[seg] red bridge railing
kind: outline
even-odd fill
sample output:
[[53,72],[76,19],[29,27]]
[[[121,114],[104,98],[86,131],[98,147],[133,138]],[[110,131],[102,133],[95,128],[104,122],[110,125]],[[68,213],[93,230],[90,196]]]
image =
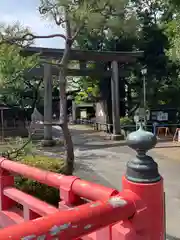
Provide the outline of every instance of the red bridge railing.
[[[148,156],[144,153],[147,148],[141,146],[141,150],[137,155],[136,158],[128,163],[126,175],[122,179],[122,192],[93,183],[82,180],[74,176],[66,176],[42,170],[15,162],[2,158],[0,160],[0,225],[3,229],[0,230],[0,239],[3,240],[11,239],[16,240],[24,240],[59,239],[68,240],[72,239],[81,240],[146,240],[164,240],[165,231],[164,224],[164,202],[163,179],[158,173],[157,164]],[[22,192],[14,187],[14,174],[19,174],[24,177],[29,178],[59,189],[60,196],[59,209],[34,197]],[[132,142],[134,135],[130,135],[129,145],[135,149],[140,148]],[[153,141],[153,136],[149,135],[143,139],[143,143],[149,141],[151,136]]]

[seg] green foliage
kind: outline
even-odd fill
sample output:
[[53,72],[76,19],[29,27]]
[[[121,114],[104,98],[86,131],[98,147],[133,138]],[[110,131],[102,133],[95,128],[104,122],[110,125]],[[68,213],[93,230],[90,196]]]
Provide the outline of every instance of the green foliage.
[[[24,139],[20,137],[16,137],[18,138],[6,139],[6,146],[1,147],[1,152],[2,150],[1,156],[7,157],[13,160],[30,166],[49,171],[57,173],[65,174],[65,169],[64,160],[61,158],[45,156],[45,155],[36,155],[38,145],[32,142],[31,139]],[[54,205],[57,205],[59,200],[59,190],[54,188],[30,179],[27,179],[21,176],[15,176],[15,184],[17,188],[44,201],[46,201]]]
[[98,80],[94,79],[90,77],[83,77],[79,79],[77,83],[79,87],[80,91],[76,94],[75,99],[75,100],[77,104],[83,102],[88,102],[88,101],[92,102],[96,100],[99,95],[99,91]]
[[134,122],[133,122],[132,118],[130,118],[126,116],[127,117],[124,117],[120,118],[120,125],[122,126],[133,125]]
[[[59,190],[39,183],[35,181],[30,179],[26,179],[20,176],[16,176],[15,179],[15,183],[17,188],[44,201],[45,201],[54,205],[57,205],[59,200]],[[33,156],[31,155],[27,155],[18,160],[20,161],[20,162],[27,165],[45,170],[64,174],[64,163],[63,159],[57,158],[38,155]]]
[[[95,50],[100,51],[104,50],[115,51],[119,51],[144,50],[144,57],[135,64],[127,67],[131,70],[131,74],[126,78],[125,83],[126,87],[130,89],[128,103],[129,110],[137,109],[135,107],[142,102],[143,96],[143,84],[141,72],[142,67],[146,66],[147,70],[146,80],[147,94],[147,104],[151,107],[155,107],[162,102],[172,107],[178,106],[180,103],[178,97],[180,93],[179,82],[180,82],[179,75],[179,65],[177,65],[177,56],[175,64],[174,64],[166,53],[171,50],[175,51],[175,48],[171,48],[171,44],[174,39],[175,34],[179,34],[179,29],[176,24],[179,15],[173,6],[169,5],[169,1],[163,0],[143,1],[145,0],[132,0],[132,5],[136,18],[136,25],[138,22],[138,31],[130,35],[124,31],[123,33],[120,31],[110,36],[104,32],[98,33],[90,32],[85,28],[83,32],[77,39],[76,45],[82,49]],[[102,86],[99,91],[101,96],[105,88],[107,92],[103,95],[107,98],[109,88],[105,86],[106,79],[102,79]],[[180,46],[179,42],[180,36],[176,38],[176,46]],[[120,93],[122,99],[124,94]],[[176,52],[178,53],[178,48],[176,48]],[[107,69],[105,65],[103,69]],[[122,20],[118,22],[121,24]]]
[[160,0],[148,1],[139,0],[133,2],[137,8],[137,14],[142,24],[141,29],[139,36],[140,38],[137,45],[140,49],[144,51],[144,58],[142,59],[142,63],[138,64],[134,72],[134,78],[129,79],[132,87],[133,85],[133,91],[137,93],[138,97],[142,102],[142,76],[140,73],[142,66],[146,65],[147,69],[146,81],[147,93],[147,98],[149,107],[156,107],[158,104],[163,102],[169,106],[174,107],[179,104],[179,99],[177,102],[177,96],[179,95],[179,91],[178,84],[179,86],[178,66],[172,62],[167,55],[167,51],[171,51],[171,44],[170,42],[174,34],[173,32],[174,30],[172,20],[174,13],[174,9],[170,6],[168,1],[158,1]]
[[1,153],[2,156],[7,158],[10,159],[16,160],[21,159],[22,156],[25,156],[29,154],[33,154],[31,155],[34,156],[33,152],[34,153],[36,149],[33,143],[32,142],[31,138],[28,139],[24,138],[26,139],[19,137],[15,137],[17,138],[7,138],[9,139],[5,141],[6,145],[4,147],[2,152]]
[[177,18],[173,20],[169,23],[168,24],[168,28],[166,32],[169,39],[171,43],[171,47],[168,52],[169,57],[170,55],[171,60],[175,62],[178,61],[179,63],[180,59],[180,28],[180,17],[178,16]]
[[24,107],[31,104],[32,103],[32,99],[28,100],[27,94],[30,90],[31,92],[31,98],[33,97],[33,92],[36,87],[39,84],[33,79],[35,81],[30,81],[26,79],[25,72],[37,65],[38,65],[39,61],[39,59],[37,55],[30,56],[26,57],[24,57],[20,54],[21,50],[21,48],[16,46],[17,45],[2,44],[0,47],[0,100],[3,102],[7,103],[9,105],[18,105],[22,107]]
[[0,22],[0,44],[5,42],[6,44],[8,39],[8,43],[13,44],[13,43],[17,45],[22,47],[23,46],[28,46],[34,43],[34,41],[33,40],[29,41],[30,40],[25,40],[24,37],[25,35],[30,33],[30,29],[21,25],[19,22],[12,24],[11,25],[3,22]]
[[35,96],[36,92],[36,86],[39,84],[34,79],[30,80],[26,79],[26,75],[28,71],[34,67],[39,65],[39,59],[38,55],[29,56],[25,57],[21,55],[22,46],[29,46],[34,42],[23,39],[26,34],[30,34],[30,30],[27,28],[25,28],[18,23],[12,24],[14,25],[9,25],[4,23],[0,23],[0,90],[0,101],[7,104],[11,106],[13,105],[17,105],[21,107],[26,107],[24,106],[32,105],[32,100]]
[[168,54],[173,62],[178,62],[179,65],[180,57],[180,47],[179,47],[180,42],[179,38],[180,40],[180,16],[179,12],[180,8],[180,4],[178,0],[169,0],[169,8],[172,9],[173,13],[173,16],[171,20],[167,22],[167,26],[166,33],[169,39],[171,46],[171,47],[168,52]]
[[40,12],[44,17],[49,18],[55,20],[56,24],[64,26],[70,28],[72,35],[78,33],[77,36],[84,31],[87,31],[93,33],[102,32],[106,29],[106,33],[111,35],[115,32],[118,33],[124,31],[130,30],[130,25],[134,26],[131,30],[137,27],[135,23],[136,19],[132,6],[131,8],[130,0],[120,0],[118,1],[114,0],[110,0],[106,1],[102,0],[97,1],[91,0],[76,1],[72,0],[53,0],[55,1],[47,0],[41,0],[40,8]]

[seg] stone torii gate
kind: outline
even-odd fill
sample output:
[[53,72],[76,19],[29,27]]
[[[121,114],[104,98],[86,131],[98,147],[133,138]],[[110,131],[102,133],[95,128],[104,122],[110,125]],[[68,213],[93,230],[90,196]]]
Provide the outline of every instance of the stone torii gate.
[[[70,59],[72,61],[79,61],[80,69],[67,69],[67,76],[82,76],[105,77],[110,77],[111,79],[112,110],[113,128],[113,134],[115,137],[120,135],[120,107],[119,100],[120,96],[119,89],[119,77],[125,77],[128,73],[124,71],[120,72],[118,65],[119,63],[123,64],[136,62],[135,61],[144,54],[142,52],[114,52],[104,51],[106,52],[91,51],[71,50]],[[34,76],[39,77],[44,77],[44,140],[52,140],[52,75],[58,76],[59,72],[57,68],[52,65],[48,64],[44,64],[44,66],[37,68],[32,69],[28,74],[29,78]],[[54,59],[59,60],[63,55],[64,49],[39,48],[37,47],[30,47],[24,50],[23,55],[30,55],[39,53],[41,58],[46,60],[50,60]],[[111,62],[111,69],[105,71],[101,66],[102,61],[103,63]],[[89,61],[97,63],[95,69],[88,69],[87,64]]]

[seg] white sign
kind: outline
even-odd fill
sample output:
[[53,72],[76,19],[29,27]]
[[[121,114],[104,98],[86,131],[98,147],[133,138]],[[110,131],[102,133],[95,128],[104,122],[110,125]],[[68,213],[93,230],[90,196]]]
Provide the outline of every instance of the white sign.
[[160,121],[168,121],[168,113],[162,112],[158,112],[157,116],[157,120]]
[[104,115],[103,111],[101,110],[103,109],[101,109],[98,114],[99,117],[103,117]]
[[81,111],[80,113],[80,117],[81,119],[85,118],[86,120],[87,116],[87,112],[85,111]]

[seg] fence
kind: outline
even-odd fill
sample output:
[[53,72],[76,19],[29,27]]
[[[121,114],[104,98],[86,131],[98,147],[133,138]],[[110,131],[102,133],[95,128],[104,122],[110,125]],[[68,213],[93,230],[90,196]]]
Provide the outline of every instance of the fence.
[[[92,126],[94,130],[101,131],[106,131],[107,133],[111,133],[111,128],[113,128],[113,124],[107,123],[96,122],[95,120],[79,119],[77,119],[76,122],[77,124],[81,124],[88,125]],[[157,134],[157,132],[158,128],[165,127],[172,129],[171,133],[174,134],[177,128],[180,128],[180,123],[177,123],[173,124],[169,123],[165,124],[166,123],[163,123],[159,124],[147,124],[146,127],[149,130],[147,131],[151,131],[155,134]],[[134,124],[135,125],[131,124],[133,125],[121,125],[121,130],[127,131],[128,133],[134,131],[138,128],[138,126]]]
[[[4,228],[0,232],[0,239],[3,240],[11,239],[15,240],[46,239],[58,239],[71,240],[69,239],[84,240],[145,240],[164,240],[165,229],[164,226],[164,202],[163,179],[159,174],[157,165],[152,158],[146,155],[146,152],[156,144],[156,137],[151,133],[141,129],[136,132],[131,133],[128,137],[127,142],[130,147],[137,151],[136,158],[128,163],[126,173],[122,178],[122,192],[93,183],[82,180],[74,176],[66,176],[59,174],[42,170],[15,162],[2,158],[0,160],[0,226]],[[60,194],[59,209],[14,188],[14,174],[19,174],[24,177],[33,179],[39,182],[59,189]]]

